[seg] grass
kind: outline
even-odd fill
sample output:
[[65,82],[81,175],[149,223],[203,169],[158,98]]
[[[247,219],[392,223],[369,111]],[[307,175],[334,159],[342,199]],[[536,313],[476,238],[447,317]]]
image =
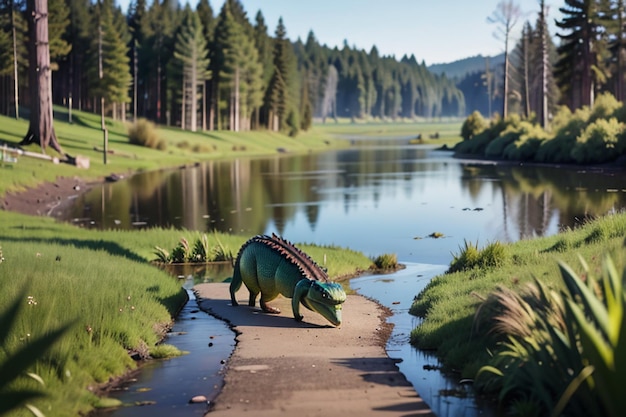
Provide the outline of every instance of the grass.
[[[558,261],[580,266],[579,255],[587,261],[592,271],[601,271],[603,255],[610,253],[619,271],[626,265],[626,254],[624,250],[624,238],[626,234],[626,212],[609,216],[590,222],[575,230],[570,230],[554,236],[529,240],[524,240],[509,244],[492,244],[481,250],[477,244],[467,243],[465,248],[460,248],[461,254],[454,257],[458,264],[472,264],[472,268],[466,269],[460,268],[454,272],[435,277],[423,291],[416,297],[410,312],[424,320],[411,333],[411,343],[420,348],[435,350],[447,369],[457,371],[465,378],[474,378],[479,368],[489,361],[489,351],[495,350],[499,340],[490,333],[486,324],[492,320],[488,317],[477,321],[474,317],[482,303],[501,285],[518,293],[536,278],[550,290],[561,290],[563,286]],[[480,262],[481,256],[489,258],[489,262]]]
[[318,123],[314,125],[314,131],[318,133],[342,137],[351,139],[357,137],[384,138],[407,138],[407,144],[423,144],[453,147],[462,140],[460,133],[462,121],[455,119],[447,119],[435,122],[431,121],[398,119],[391,121],[375,120],[352,122],[347,119],[340,119],[336,122],[328,118],[325,124]]

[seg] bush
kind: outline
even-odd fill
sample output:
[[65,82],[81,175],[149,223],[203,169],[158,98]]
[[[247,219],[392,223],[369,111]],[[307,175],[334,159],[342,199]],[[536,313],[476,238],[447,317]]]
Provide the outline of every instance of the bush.
[[460,248],[460,253],[457,255],[453,255],[453,259],[447,272],[450,273],[461,271],[469,270],[474,268],[479,264],[480,254],[477,243],[473,244],[470,242],[464,241],[464,248]]
[[489,127],[488,121],[484,119],[480,112],[475,111],[467,117],[463,124],[461,128],[461,135],[464,140],[469,140],[478,134],[479,134],[485,130]]
[[506,128],[492,141],[488,144],[485,150],[485,156],[492,158],[501,158],[503,155],[504,149],[510,144],[518,140],[523,131],[521,128],[521,121],[519,116],[512,117]]
[[479,263],[480,267],[485,268],[496,268],[502,266],[510,257],[506,246],[501,243],[497,241],[488,245],[480,252]]
[[613,118],[609,119],[611,120],[600,119],[587,126],[587,127],[577,139],[574,147],[571,152],[572,158],[578,163],[584,164],[595,163],[602,163],[614,160],[623,152],[622,145],[619,140],[624,131],[624,125]]
[[137,145],[147,147],[152,149],[165,150],[167,146],[165,141],[160,138],[154,124],[146,119],[140,118],[128,128],[129,143]]
[[520,133],[518,139],[508,145],[503,151],[502,156],[504,159],[520,161],[525,161],[534,160],[539,149],[543,142],[547,140],[549,136],[540,126],[532,124],[528,122],[522,122],[519,129]]
[[590,115],[590,110],[586,107],[579,109],[573,114],[567,107],[563,106],[557,113],[553,121],[553,127],[556,132],[555,136],[551,139],[543,141],[540,145],[535,156],[535,160],[539,162],[560,163],[570,163],[574,161],[570,153],[576,142],[576,138],[582,133],[587,125]]
[[397,254],[384,254],[377,257],[374,261],[375,266],[379,269],[385,269],[383,270],[392,269],[397,269],[398,267]]
[[482,250],[478,248],[478,243],[474,244],[466,242],[458,255],[453,255],[453,259],[447,272],[450,273],[470,270],[476,268],[496,268],[505,264],[510,257],[506,247],[501,243],[497,241],[489,244]]
[[593,108],[592,108],[589,120],[590,123],[594,122],[600,119],[609,119],[615,116],[624,105],[616,99],[611,93],[606,92],[602,94],[598,95],[594,102]]

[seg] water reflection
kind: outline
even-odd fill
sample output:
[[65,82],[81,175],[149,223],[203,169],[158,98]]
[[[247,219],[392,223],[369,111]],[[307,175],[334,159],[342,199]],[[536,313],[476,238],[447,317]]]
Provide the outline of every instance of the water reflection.
[[[294,241],[347,246],[373,256],[382,253],[397,253],[399,260],[440,264],[447,264],[465,240],[484,243],[495,240],[514,241],[525,238],[553,234],[561,229],[574,227],[585,219],[620,210],[626,205],[623,173],[487,164],[453,159],[449,153],[425,147],[412,147],[390,142],[386,145],[372,144],[339,151],[295,156],[284,155],[258,159],[243,158],[232,161],[211,161],[197,166],[173,170],[142,173],[124,181],[104,185],[80,197],[65,219],[93,227],[130,229],[139,227],[162,226],[208,231],[214,230],[250,235],[276,232]],[[441,233],[446,237],[436,241],[419,239],[434,232]]]

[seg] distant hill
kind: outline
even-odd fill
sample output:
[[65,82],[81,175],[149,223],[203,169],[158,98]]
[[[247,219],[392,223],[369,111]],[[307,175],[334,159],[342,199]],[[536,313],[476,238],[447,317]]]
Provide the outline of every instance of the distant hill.
[[480,55],[463,59],[449,63],[438,64],[434,64],[428,67],[429,71],[435,74],[446,74],[447,78],[457,80],[457,82],[463,79],[466,75],[477,72],[484,72],[486,67],[486,59],[489,58],[489,65],[491,70],[498,69],[504,62],[504,54],[500,54],[492,57],[485,57]]

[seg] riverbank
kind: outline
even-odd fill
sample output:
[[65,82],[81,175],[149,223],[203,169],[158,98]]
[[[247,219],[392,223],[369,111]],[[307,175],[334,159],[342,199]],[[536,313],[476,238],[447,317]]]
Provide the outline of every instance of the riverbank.
[[234,308],[230,304],[228,284],[199,284],[194,287],[200,308],[229,323],[237,335],[237,345],[227,364],[224,387],[213,405],[210,416],[237,416],[245,414],[266,416],[283,415],[313,416],[322,415],[361,416],[379,412],[392,416],[420,415],[434,416],[427,405],[416,392],[384,350],[392,326],[385,321],[390,313],[374,302],[358,295],[349,295],[344,305],[342,326],[338,329],[328,325],[323,317],[307,310],[303,322],[297,323],[291,315],[291,300],[282,297],[271,303],[282,310],[281,315],[262,314],[259,308],[246,307],[247,292],[242,290],[237,294],[241,307]]
[[62,212],[69,207],[77,196],[90,190],[93,186],[101,183],[101,181],[82,179],[84,178],[76,177],[59,177],[54,181],[41,183],[36,186],[27,188],[21,191],[14,191],[8,192],[2,197],[1,204],[1,209],[33,216],[46,216],[56,218],[58,214]]

